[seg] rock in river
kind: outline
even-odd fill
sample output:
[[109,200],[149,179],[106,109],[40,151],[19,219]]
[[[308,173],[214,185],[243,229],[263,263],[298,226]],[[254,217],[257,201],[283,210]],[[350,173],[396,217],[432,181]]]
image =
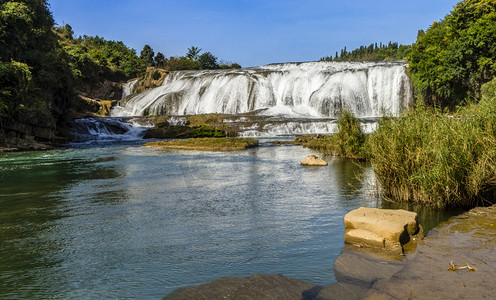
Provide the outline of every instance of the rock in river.
[[308,155],[301,163],[301,165],[310,166],[327,166],[328,164],[327,162],[320,158],[315,155]]
[[403,251],[402,246],[411,240],[421,236],[421,231],[417,221],[417,214],[406,210],[398,210],[371,208],[362,207],[345,214],[344,221],[346,231],[344,239],[346,243],[351,244],[401,252]]

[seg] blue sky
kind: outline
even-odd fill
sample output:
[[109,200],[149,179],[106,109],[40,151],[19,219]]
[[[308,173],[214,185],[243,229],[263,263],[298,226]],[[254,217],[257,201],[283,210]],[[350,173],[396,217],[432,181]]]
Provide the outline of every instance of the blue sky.
[[427,29],[434,21],[438,21],[451,11],[458,0],[412,0],[408,1],[388,0],[381,1],[359,0],[232,0],[228,1],[214,0],[180,0],[174,1],[142,0],[48,0],[55,20],[59,25],[70,24],[77,35],[101,36],[109,40],[122,41],[139,53],[145,44],[149,44],[155,51],[164,53],[166,57],[184,55],[189,47],[196,46],[212,53],[221,60],[240,63],[244,67],[255,66],[279,62],[312,61],[339,51],[345,46],[350,50],[363,45],[382,42],[396,41],[402,44],[409,44],[415,41],[418,29]]

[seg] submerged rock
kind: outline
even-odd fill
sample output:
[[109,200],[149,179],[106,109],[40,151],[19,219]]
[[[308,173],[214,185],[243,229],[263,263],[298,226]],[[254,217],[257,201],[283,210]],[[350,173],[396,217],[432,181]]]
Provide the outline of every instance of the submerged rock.
[[259,274],[251,275],[253,276],[240,278],[236,277],[223,277],[214,281],[202,285],[179,289],[165,297],[164,300],[199,299],[285,299],[289,300],[293,299],[297,300],[304,299],[303,295],[309,295],[305,298],[313,298],[312,295],[318,293],[318,287],[310,283],[305,282],[285,277],[281,275]]
[[301,163],[301,165],[308,166],[327,166],[328,164],[327,162],[320,158],[315,155],[308,155]]
[[346,243],[356,245],[383,249],[398,252],[403,252],[402,246],[411,241],[421,238],[421,231],[417,219],[417,213],[404,210],[396,210],[361,207],[346,214],[344,218],[344,222],[346,231],[344,239]]

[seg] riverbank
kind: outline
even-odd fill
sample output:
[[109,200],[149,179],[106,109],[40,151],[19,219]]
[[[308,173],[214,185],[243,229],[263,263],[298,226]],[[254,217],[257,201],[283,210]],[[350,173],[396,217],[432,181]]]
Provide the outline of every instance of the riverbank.
[[453,218],[434,229],[422,242],[419,246],[415,256],[408,260],[404,267],[391,278],[375,283],[366,295],[365,299],[483,299],[489,299],[494,297],[495,291],[496,274],[493,269],[496,263],[496,205],[485,208],[478,207]]
[[[419,244],[415,253],[402,260],[389,258],[375,253],[366,252],[349,247],[345,247],[335,263],[335,273],[338,283],[323,287],[299,281],[295,285],[294,280],[277,275],[258,274],[247,278],[224,277],[211,283],[179,290],[169,295],[165,299],[180,299],[210,297],[221,299],[234,299],[256,295],[261,299],[433,299],[458,299],[471,298],[486,299],[494,297],[494,283],[496,279],[493,266],[496,265],[496,230],[496,205],[485,208],[475,208],[451,219],[435,228]],[[293,283],[288,287],[289,282]]]

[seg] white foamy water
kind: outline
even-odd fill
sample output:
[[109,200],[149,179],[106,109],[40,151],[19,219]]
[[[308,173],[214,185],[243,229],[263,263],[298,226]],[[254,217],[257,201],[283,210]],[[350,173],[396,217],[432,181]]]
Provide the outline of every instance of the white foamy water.
[[113,117],[101,117],[99,118],[86,118],[74,120],[72,131],[75,136],[77,141],[81,143],[104,143],[120,141],[132,141],[141,140],[146,130],[152,126],[151,124],[138,123],[138,120],[128,119],[130,120],[125,120],[125,118]]
[[133,91],[134,87],[138,81],[138,79],[136,79],[122,84],[122,95],[121,99],[123,99],[128,96],[133,94]]
[[264,109],[263,114],[297,118],[318,118],[335,117],[344,109],[352,112],[358,117],[378,117],[386,113],[395,116],[405,109],[412,95],[411,85],[403,62],[312,62],[308,63],[296,63],[276,64],[259,67],[231,70],[176,71],[169,74],[161,86],[122,101],[112,111],[112,116],[135,116],[167,114],[172,115],[202,114],[207,113],[240,114]]

